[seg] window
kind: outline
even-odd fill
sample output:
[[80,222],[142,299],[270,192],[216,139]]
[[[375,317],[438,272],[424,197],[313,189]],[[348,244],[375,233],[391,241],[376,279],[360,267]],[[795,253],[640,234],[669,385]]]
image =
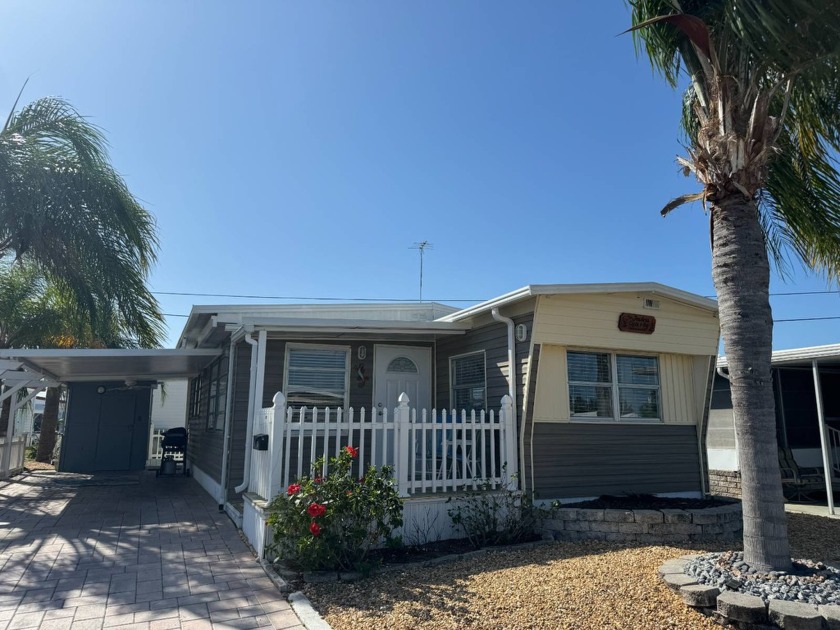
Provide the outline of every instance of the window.
[[299,345],[301,346],[287,346],[284,390],[287,397],[287,404],[296,408],[303,406],[312,407],[347,407],[349,364],[349,348]]
[[207,429],[223,430],[225,423],[227,396],[227,382],[228,378],[227,369],[227,358],[223,356],[212,363],[209,369],[209,385],[208,404]]
[[569,351],[567,355],[570,412],[573,418],[598,418],[624,420],[638,419],[661,420],[659,397],[659,370],[657,357],[604,353]]
[[486,388],[485,365],[485,355],[483,351],[476,353],[450,358],[451,390],[450,402],[454,410],[479,410],[486,409]]
[[202,378],[200,374],[191,380],[190,386],[189,403],[189,418],[196,418],[200,417],[201,401]]

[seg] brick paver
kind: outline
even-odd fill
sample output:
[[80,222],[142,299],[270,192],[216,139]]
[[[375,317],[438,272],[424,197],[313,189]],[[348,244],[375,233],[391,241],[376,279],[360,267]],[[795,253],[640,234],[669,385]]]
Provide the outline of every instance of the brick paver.
[[0,483],[0,630],[95,630],[115,628],[121,630],[212,630],[248,628],[304,629],[282,594],[276,590],[242,540],[233,524],[192,478],[156,478],[154,474],[85,476],[54,473],[31,473]]

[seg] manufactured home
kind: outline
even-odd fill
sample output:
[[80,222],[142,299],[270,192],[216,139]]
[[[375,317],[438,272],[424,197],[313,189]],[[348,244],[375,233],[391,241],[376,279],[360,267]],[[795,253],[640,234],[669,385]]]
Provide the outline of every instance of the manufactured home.
[[219,356],[189,383],[190,466],[196,479],[259,543],[264,504],[315,461],[352,441],[366,464],[393,464],[409,520],[418,514],[444,522],[446,498],[484,482],[534,493],[538,499],[565,501],[623,492],[699,496],[706,492],[705,429],[718,340],[717,306],[714,301],[655,283],[583,285],[531,285],[461,311],[436,303],[348,305],[194,306],[179,343],[181,349],[215,349]]

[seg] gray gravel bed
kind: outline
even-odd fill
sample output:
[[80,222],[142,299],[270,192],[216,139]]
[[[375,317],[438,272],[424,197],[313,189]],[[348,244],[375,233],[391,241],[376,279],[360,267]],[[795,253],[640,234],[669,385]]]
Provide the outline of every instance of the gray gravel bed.
[[716,586],[723,591],[734,591],[759,597],[768,602],[774,599],[818,605],[840,605],[840,570],[818,561],[806,560],[794,560],[792,568],[789,572],[772,571],[768,572],[759,571],[744,561],[743,551],[727,551],[702,555],[688,562],[685,566],[685,573],[704,585]]

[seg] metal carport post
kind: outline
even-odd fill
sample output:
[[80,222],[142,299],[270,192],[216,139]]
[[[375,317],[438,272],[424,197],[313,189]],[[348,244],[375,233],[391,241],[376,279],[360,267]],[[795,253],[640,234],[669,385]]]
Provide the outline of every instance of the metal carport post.
[[812,359],[812,365],[816,402],[821,447],[827,496],[828,513],[834,516],[835,510],[833,496],[833,488],[832,477],[833,473],[832,456],[829,446],[825,420],[824,408],[823,404],[819,374],[818,359]]

